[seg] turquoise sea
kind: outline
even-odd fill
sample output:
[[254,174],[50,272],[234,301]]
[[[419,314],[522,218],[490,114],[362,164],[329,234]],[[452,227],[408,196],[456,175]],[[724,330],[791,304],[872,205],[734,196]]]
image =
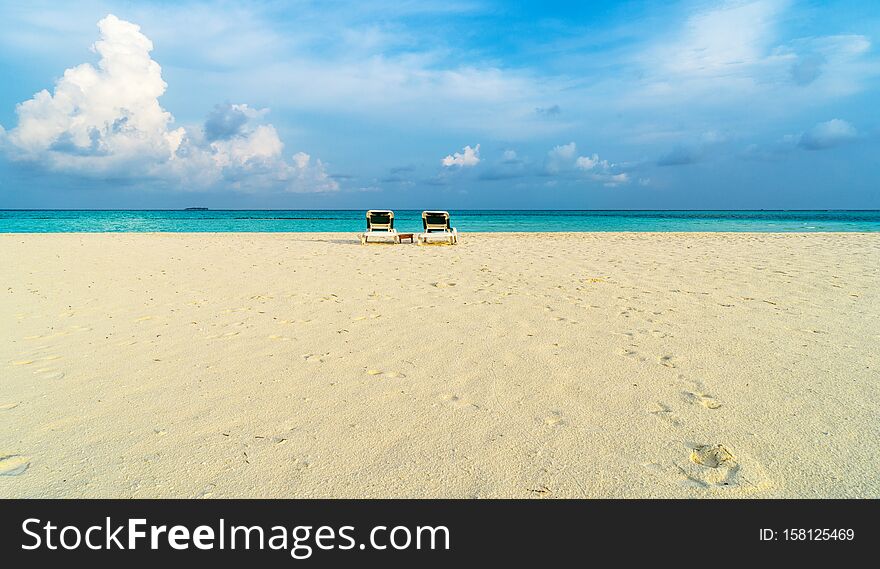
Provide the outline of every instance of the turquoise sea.
[[[585,232],[590,231],[781,232],[880,232],[880,211],[849,210],[799,211],[562,211],[488,210],[452,210],[453,225],[461,232]],[[365,224],[364,210],[0,210],[0,233],[101,232],[354,232],[362,230]],[[402,232],[421,230],[421,212],[414,210],[395,210],[395,228]]]

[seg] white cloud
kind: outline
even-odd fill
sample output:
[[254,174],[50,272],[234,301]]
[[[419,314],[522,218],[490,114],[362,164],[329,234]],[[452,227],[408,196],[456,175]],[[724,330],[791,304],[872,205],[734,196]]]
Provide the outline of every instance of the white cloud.
[[475,147],[467,146],[464,147],[462,153],[456,152],[451,155],[448,155],[441,160],[442,165],[446,167],[458,166],[461,167],[472,167],[477,165],[480,161],[479,153],[480,145],[478,143]]
[[555,174],[570,167],[571,163],[575,156],[576,152],[576,145],[573,141],[569,143],[555,146],[549,151],[545,163],[545,169],[548,173]]
[[56,84],[53,95],[44,89],[17,106],[18,126],[10,131],[10,142],[28,157],[49,154],[54,166],[69,167],[79,163],[95,167],[105,167],[110,163],[141,157],[156,159],[170,159],[178,148],[182,134],[180,130],[168,130],[173,117],[159,105],[158,98],[166,89],[159,65],[148,56],[153,47],[137,26],[110,15],[98,22],[101,38],[92,48],[101,57],[97,68],[87,63],[66,70]]
[[628,108],[647,108],[688,104],[693,114],[708,108],[723,109],[727,118],[735,123],[743,113],[750,118],[761,111],[775,117],[800,109],[815,107],[819,101],[833,99],[859,91],[879,71],[868,56],[871,41],[863,35],[831,35],[787,39],[784,34],[789,25],[786,12],[793,2],[789,0],[725,1],[690,15],[680,30],[653,40],[632,59],[639,72],[638,84],[619,83],[616,101]]
[[312,162],[307,154],[290,162],[283,158],[283,144],[272,124],[254,124],[269,111],[254,109],[245,104],[216,106],[203,127],[172,127],[175,119],[158,103],[167,88],[159,64],[151,58],[152,43],[135,24],[122,20],[111,14],[99,21],[100,38],[92,47],[99,57],[97,68],[87,62],[66,70],[55,86],[53,94],[44,89],[17,107],[18,125],[8,132],[8,149],[13,158],[41,163],[50,169],[87,175],[148,176],[182,183],[177,185],[186,188],[212,187],[222,183],[244,191],[272,188],[293,191],[323,191],[338,189],[336,182],[328,177],[320,160]]
[[695,14],[688,21],[683,32],[679,38],[659,50],[661,66],[668,72],[685,75],[715,76],[728,75],[737,69],[763,62],[774,38],[778,16],[788,4],[788,0],[758,0],[749,2],[727,2],[716,8]]
[[630,182],[630,176],[626,173],[620,173],[618,174],[609,174],[599,175],[595,180],[602,182],[604,186],[611,187],[615,187],[621,185],[626,184]]
[[819,123],[809,130],[802,134],[798,142],[799,147],[809,150],[821,150],[841,145],[855,140],[858,136],[858,132],[849,122],[839,119],[833,119],[826,122]]
[[322,162],[318,159],[312,160],[311,156],[303,152],[299,152],[293,156],[293,163],[288,172],[289,190],[296,192],[328,192],[335,191],[339,189],[337,182],[329,177]]
[[647,107],[689,103],[695,108],[712,107],[752,97],[757,93],[773,89],[781,83],[792,85],[789,69],[798,56],[790,49],[781,49],[778,43],[778,20],[788,4],[788,0],[754,0],[745,2],[729,1],[697,12],[690,16],[679,30],[653,40],[634,58],[642,76],[638,85],[625,85],[619,101],[626,106]]
[[260,118],[268,114],[269,109],[254,109],[245,104],[228,104],[222,105],[218,104],[208,116],[204,125],[205,137],[210,141],[221,139],[227,139],[240,134],[245,125],[251,120]]
[[576,151],[576,144],[573,142],[567,144],[555,146],[548,154],[554,158],[565,159],[569,159],[573,157]]
[[576,167],[582,170],[589,170],[595,167],[598,162],[598,155],[594,154],[592,157],[588,157],[582,156],[577,158],[576,163],[575,162]]
[[613,165],[606,160],[600,160],[599,155],[593,152],[592,156],[581,156],[576,159],[575,164],[576,167],[581,170],[588,171],[597,169],[604,170],[610,169]]
[[576,175],[583,178],[601,183],[606,186],[617,186],[631,182],[627,172],[619,172],[615,164],[600,158],[598,154],[578,156],[576,144],[572,142],[567,144],[554,146],[548,153],[544,168],[546,173],[553,175]]

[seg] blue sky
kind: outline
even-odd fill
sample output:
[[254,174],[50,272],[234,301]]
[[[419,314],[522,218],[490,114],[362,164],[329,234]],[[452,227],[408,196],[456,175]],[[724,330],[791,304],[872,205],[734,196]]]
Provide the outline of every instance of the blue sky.
[[880,55],[880,6],[873,0],[828,1],[766,0],[720,2],[399,2],[0,2],[0,208],[171,208],[197,206],[220,208],[530,208],[739,209],[880,208]]

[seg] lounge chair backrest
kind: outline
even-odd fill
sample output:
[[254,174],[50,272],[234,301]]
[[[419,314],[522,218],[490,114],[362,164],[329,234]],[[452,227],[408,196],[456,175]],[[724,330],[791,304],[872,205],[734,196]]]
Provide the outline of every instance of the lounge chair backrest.
[[424,230],[426,233],[435,232],[441,232],[450,231],[450,216],[448,212],[444,211],[423,211],[422,216]]
[[373,231],[377,230],[382,231],[390,231],[394,225],[394,215],[393,211],[387,210],[370,210],[366,212],[367,231]]

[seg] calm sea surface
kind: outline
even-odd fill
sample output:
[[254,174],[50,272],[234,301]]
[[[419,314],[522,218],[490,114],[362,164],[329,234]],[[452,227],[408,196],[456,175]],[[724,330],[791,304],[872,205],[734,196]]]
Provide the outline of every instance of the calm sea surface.
[[[451,214],[453,225],[461,232],[577,232],[600,231],[806,232],[880,232],[880,211],[569,211],[453,210]],[[0,233],[99,232],[355,232],[364,229],[364,210],[218,210],[198,211],[176,210],[0,210]],[[395,228],[402,232],[421,230],[421,212],[414,210],[395,210]]]

